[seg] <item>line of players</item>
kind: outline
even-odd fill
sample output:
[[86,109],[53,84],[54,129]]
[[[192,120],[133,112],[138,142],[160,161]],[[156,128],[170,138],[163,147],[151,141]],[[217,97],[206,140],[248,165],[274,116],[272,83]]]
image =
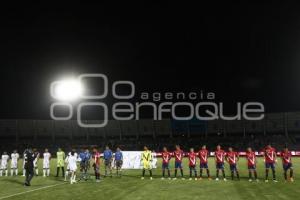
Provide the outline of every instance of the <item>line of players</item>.
[[[8,176],[8,168],[9,160],[11,160],[10,167],[10,174],[11,176],[18,175],[18,162],[20,158],[20,156],[17,150],[14,150],[13,153],[11,153],[10,157],[7,152],[3,152],[2,156],[1,157],[0,172],[0,176]],[[43,154],[43,176],[45,177],[50,175],[50,163],[51,155],[48,150],[49,149],[45,149],[45,151]],[[35,157],[34,162],[35,174],[38,175],[39,173],[38,165],[37,164],[40,157],[40,153],[35,149],[33,149],[34,157]],[[23,159],[23,175],[24,177],[26,172],[24,168],[25,163],[25,159]],[[22,156],[25,157],[25,155]]]
[[[62,169],[62,176],[67,180],[68,175],[70,175],[70,183],[72,184],[77,182],[76,180],[77,162],[81,163],[80,164],[80,172],[81,172],[79,180],[89,180],[89,173],[88,173],[92,160],[92,166],[94,170],[94,174],[96,179],[96,183],[100,181],[100,171],[101,155],[97,148],[93,148],[93,152],[91,154],[88,149],[82,150],[78,155],[74,149],[65,157],[65,153],[59,148],[57,155],[57,172],[56,177],[58,177],[60,168]],[[123,162],[123,155],[119,146],[114,154],[108,146],[107,145],[103,153],[103,160],[105,167],[105,177],[108,176],[108,171],[111,178],[112,176],[112,162],[116,168],[116,172],[117,176],[121,176],[121,170]],[[66,163],[67,167],[66,173],[64,173],[64,169]]]
[[[175,157],[175,163],[174,180],[177,180],[177,174],[179,169],[181,174],[182,179],[184,179],[182,161],[184,156],[187,156],[189,160],[189,168],[190,176],[189,180],[193,180],[193,173],[194,175],[194,179],[198,180],[197,172],[196,168],[197,163],[196,161],[198,156],[200,163],[200,174],[199,179],[203,179],[203,171],[205,170],[207,174],[208,179],[211,180],[210,171],[209,172],[208,161],[209,153],[205,145],[196,153],[192,147],[189,152],[185,153],[181,150],[179,145],[175,145],[176,150],[172,153],[168,151],[166,147],[163,148],[162,157],[162,179],[166,179],[166,170],[168,174],[168,179],[171,179],[170,170],[169,164],[172,157]],[[214,153],[215,162],[216,166],[216,181],[219,181],[219,173],[222,172],[223,180],[227,181],[225,174],[224,166],[226,161],[229,165],[231,173],[231,179],[233,180],[235,175],[239,181],[240,177],[239,172],[237,165],[239,160],[239,153],[234,151],[232,147],[228,148],[228,152],[223,151],[220,145],[218,145]],[[277,154],[275,149],[271,145],[267,145],[263,150],[264,161],[265,165],[265,182],[268,182],[269,174],[269,170],[271,169],[273,177],[273,181],[277,183],[276,176],[275,166],[277,162]],[[291,153],[288,148],[284,148],[282,152],[280,152],[280,156],[282,160],[285,181],[289,180],[292,182],[294,181],[293,176],[293,169],[291,157]],[[246,153],[247,166],[249,174],[249,182],[252,182],[254,177],[254,180],[259,181],[256,168],[257,161],[255,152],[249,147]],[[143,165],[142,179],[144,179],[145,174],[145,170],[149,170],[150,176],[151,181],[152,179],[152,171],[150,163],[152,158],[151,153],[145,145],[141,160]],[[290,172],[289,177],[288,176],[288,171]]]
[[[177,178],[178,169],[180,171],[182,179],[184,179],[182,161],[184,156],[187,156],[189,160],[190,180],[192,180],[193,173],[196,181],[198,179],[196,167],[196,159],[199,158],[200,162],[200,175],[199,179],[203,179],[203,171],[205,170],[209,179],[211,179],[208,163],[209,152],[204,144],[199,152],[194,152],[194,148],[191,148],[189,153],[185,153],[181,150],[179,145],[176,145],[176,150],[173,152],[168,152],[167,148],[164,148],[162,154],[162,179],[166,178],[166,170],[169,179],[171,179],[169,163],[172,157],[175,157],[175,170],[173,179]],[[91,155],[88,149],[79,153],[79,156],[73,149],[66,157],[64,152],[60,148],[57,153],[57,172],[56,176],[58,177],[60,168],[62,169],[62,175],[66,178],[71,173],[71,183],[75,182],[77,166],[77,162],[80,162],[80,167],[81,175],[80,179],[88,179],[88,171],[90,164],[90,160],[92,160],[95,173],[96,180],[100,181],[99,165],[100,167],[100,152],[96,149],[94,149]],[[219,173],[222,172],[223,180],[226,182],[224,166],[226,160],[229,164],[231,174],[231,178],[234,179],[234,174],[239,181],[239,171],[237,165],[239,158],[239,154],[230,147],[227,152],[221,149],[221,145],[218,145],[214,153],[216,166],[216,180],[219,181]],[[121,175],[123,156],[121,151],[118,147],[114,155],[107,145],[107,147],[103,153],[103,158],[105,166],[105,176],[112,175],[112,160],[114,160],[117,171],[117,175]],[[268,182],[269,170],[271,169],[273,177],[273,181],[277,182],[276,178],[275,167],[277,160],[276,151],[270,144],[264,148],[263,153],[265,165],[265,181]],[[293,176],[293,169],[291,157],[291,152],[285,147],[284,149],[280,154],[283,166],[285,180],[294,181]],[[258,181],[256,167],[257,162],[255,152],[250,148],[248,148],[246,153],[247,165],[249,173],[249,181],[255,180]],[[142,179],[144,179],[146,169],[150,171],[150,177],[152,180],[152,171],[151,167],[152,153],[147,147],[144,147],[144,152],[142,153],[141,162],[143,166]],[[50,163],[51,155],[47,148],[43,154],[43,176],[45,177],[50,175]],[[0,176],[4,175],[8,177],[8,163],[10,158],[5,151],[1,157]],[[16,150],[11,155],[11,175],[18,175],[18,163],[19,155]],[[35,172],[36,176],[39,173],[37,164],[40,154],[34,149],[35,158],[34,162]],[[67,165],[67,170],[64,174],[64,166]],[[23,168],[23,176],[25,176],[25,171]],[[288,176],[288,171],[290,172],[289,177]]]
[[[93,152],[91,154],[88,149],[82,150],[78,156],[74,149],[69,153],[65,159],[65,163],[67,166],[67,170],[65,175],[64,174],[64,170],[62,170],[64,178],[65,177],[65,182],[69,173],[71,176],[71,184],[76,182],[76,178],[77,162],[81,163],[80,164],[80,172],[81,172],[79,180],[89,180],[89,174],[88,172],[90,168],[92,161],[92,165],[95,174],[96,182],[100,182],[100,171],[101,155],[97,148],[93,148]],[[103,153],[103,161],[105,168],[105,172],[104,177],[108,176],[112,177],[112,164],[114,164],[116,171],[116,176],[121,176],[122,172],[121,170],[123,162],[123,155],[120,148],[117,148],[115,154],[107,145]],[[57,155],[58,168],[57,166],[57,178],[59,174],[59,167],[64,165],[58,164],[63,162],[64,157],[58,154],[62,152],[60,148]]]
[[[91,154],[88,149],[83,150],[78,154],[74,149],[66,155],[64,151],[59,147],[56,154],[57,160],[57,166],[56,177],[58,177],[61,169],[62,173],[62,177],[64,177],[66,182],[68,176],[70,176],[70,181],[72,184],[75,183],[77,167],[77,163],[80,162],[80,169],[81,175],[79,180],[87,180],[89,177],[88,171],[92,161],[92,165],[95,173],[96,181],[99,182],[100,178],[100,162],[101,155],[97,148],[93,148],[93,152]],[[123,155],[120,148],[117,148],[115,153],[112,152],[107,145],[103,153],[103,160],[105,167],[105,177],[109,174],[112,178],[112,163],[116,168],[117,176],[121,176],[122,171],[121,170],[123,162]],[[14,150],[10,157],[5,151],[1,156],[0,169],[0,176],[8,176],[8,169],[9,161],[11,158],[10,166],[11,176],[18,175],[18,163],[20,156],[16,149]],[[51,155],[48,149],[45,149],[43,156],[43,177],[50,176],[50,165]],[[40,154],[36,149],[32,150],[34,160],[33,162],[34,172],[37,177],[39,174],[38,162],[40,158]],[[25,163],[26,162],[23,158],[23,176],[26,176]],[[25,151],[23,157],[25,159]],[[67,167],[65,172],[65,166]]]

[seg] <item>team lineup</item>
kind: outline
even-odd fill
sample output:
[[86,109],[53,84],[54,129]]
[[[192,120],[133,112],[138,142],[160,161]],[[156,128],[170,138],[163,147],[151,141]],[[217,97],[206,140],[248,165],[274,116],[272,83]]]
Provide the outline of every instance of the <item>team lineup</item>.
[[[74,149],[66,155],[60,147],[56,153],[56,177],[63,176],[65,181],[69,180],[71,184],[84,180],[90,179],[89,168],[93,168],[96,182],[100,182],[100,172],[101,158],[104,165],[104,177],[112,177],[114,169],[116,176],[121,177],[122,173],[123,155],[121,149],[118,147],[114,153],[107,145],[102,154],[97,148],[93,148],[91,153],[89,149],[83,149],[77,153]],[[183,158],[188,157],[189,176],[189,180],[199,180],[203,179],[203,173],[209,180],[213,180],[208,165],[208,159],[211,154],[207,149],[205,145],[197,152],[191,147],[189,152],[185,152],[176,144],[175,149],[172,153],[164,146],[162,153],[155,153],[162,158],[162,179],[176,180],[178,176],[178,172],[180,172],[180,178],[184,181]],[[256,155],[263,156],[265,167],[265,182],[269,181],[269,171],[272,171],[272,180],[277,183],[276,174],[277,155],[281,158],[285,181],[294,182],[293,174],[292,155],[286,146],[282,151],[278,152],[270,145],[268,145],[258,154],[249,147],[246,152],[245,157],[247,162],[248,178],[249,182],[255,181],[259,181],[256,168],[257,160]],[[43,177],[50,177],[50,161],[52,157],[48,149],[45,149],[42,155],[35,149],[28,148],[23,154],[23,176],[26,177],[24,185],[29,187],[32,178],[39,175],[38,161],[42,158],[43,173]],[[231,147],[228,148],[228,151],[223,150],[219,144],[213,153],[216,169],[215,178],[216,182],[220,180],[220,171],[222,174],[222,179],[226,181],[225,166],[227,162],[231,173],[231,180],[235,179],[240,180],[239,167],[240,154]],[[19,175],[18,164],[20,156],[16,149],[9,155],[5,151],[1,157],[1,161],[0,176],[15,176]],[[149,170],[149,179],[153,179],[152,165],[153,153],[145,145],[140,160],[142,168],[142,175],[141,179],[145,179],[145,173]],[[170,161],[174,158],[174,174],[171,178]],[[199,175],[197,170],[200,167]],[[80,171],[79,176],[76,175]],[[196,161],[199,160],[199,165]]]

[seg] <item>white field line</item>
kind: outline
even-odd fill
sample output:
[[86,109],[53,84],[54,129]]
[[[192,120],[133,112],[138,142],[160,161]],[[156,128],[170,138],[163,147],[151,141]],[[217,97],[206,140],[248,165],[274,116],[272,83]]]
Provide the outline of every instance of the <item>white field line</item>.
[[62,183],[51,185],[38,188],[31,190],[26,191],[14,194],[6,196],[0,197],[0,200],[9,198],[17,196],[28,193],[36,191],[45,189],[61,185],[66,184],[66,182]]

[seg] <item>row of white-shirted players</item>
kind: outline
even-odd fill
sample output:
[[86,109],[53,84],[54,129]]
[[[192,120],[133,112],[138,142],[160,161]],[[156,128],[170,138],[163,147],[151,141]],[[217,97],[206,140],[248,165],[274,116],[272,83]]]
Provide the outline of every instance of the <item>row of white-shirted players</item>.
[[[9,156],[7,152],[4,152],[1,157],[0,174],[0,176],[7,176],[9,175],[8,171],[9,173],[8,167],[9,169],[9,162],[11,159],[10,166],[10,174],[11,176],[18,175],[18,162],[20,158],[20,156],[16,149],[15,151],[14,149],[13,153]],[[45,177],[50,175],[50,163],[51,155],[48,150],[49,149],[45,149],[45,151],[43,154],[43,176]],[[37,155],[34,161],[35,175],[39,175],[38,162],[40,156],[38,152]],[[25,163],[23,158],[23,176],[25,176],[26,170],[25,172],[24,165]]]

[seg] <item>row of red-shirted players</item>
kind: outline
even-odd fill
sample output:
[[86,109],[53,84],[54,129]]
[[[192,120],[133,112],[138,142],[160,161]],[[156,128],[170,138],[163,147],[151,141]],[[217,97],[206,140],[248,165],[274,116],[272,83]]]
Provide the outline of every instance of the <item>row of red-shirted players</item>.
[[[170,174],[169,162],[173,155],[175,158],[175,176],[174,181],[177,177],[177,170],[180,170],[182,179],[184,179],[183,175],[182,160],[184,156],[187,156],[189,160],[190,178],[188,179],[192,180],[192,175],[194,171],[195,180],[197,180],[196,159],[198,157],[200,161],[200,179],[202,179],[203,170],[206,170],[208,178],[211,180],[210,172],[208,166],[208,161],[209,153],[204,144],[199,152],[195,152],[192,147],[189,152],[185,153],[181,150],[179,145],[176,145],[176,150],[173,152],[169,152],[166,147],[163,148],[162,157],[162,179],[166,178],[165,177],[165,171],[167,171],[169,180],[171,179]],[[226,181],[224,166],[225,161],[228,161],[231,173],[231,178],[234,179],[234,173],[239,181],[239,172],[237,167],[237,163],[239,160],[239,153],[234,151],[232,147],[228,148],[228,152],[223,151],[220,145],[218,145],[214,154],[215,161],[216,165],[216,180],[219,181],[219,172],[221,171],[223,176],[223,180]],[[277,160],[277,154],[275,149],[269,145],[268,145],[264,148],[262,153],[264,157],[265,167],[265,182],[268,182],[269,169],[271,169],[273,177],[273,181],[277,182],[276,178],[275,167]],[[285,181],[288,181],[288,177],[287,173],[290,172],[289,179],[292,183],[294,181],[293,176],[293,170],[291,158],[291,153],[288,148],[284,148],[282,152],[280,152],[280,156],[282,160]],[[256,165],[257,161],[255,152],[249,147],[246,153],[247,165],[249,173],[249,179],[250,183],[253,179],[253,175],[256,181],[260,181],[257,176]]]

